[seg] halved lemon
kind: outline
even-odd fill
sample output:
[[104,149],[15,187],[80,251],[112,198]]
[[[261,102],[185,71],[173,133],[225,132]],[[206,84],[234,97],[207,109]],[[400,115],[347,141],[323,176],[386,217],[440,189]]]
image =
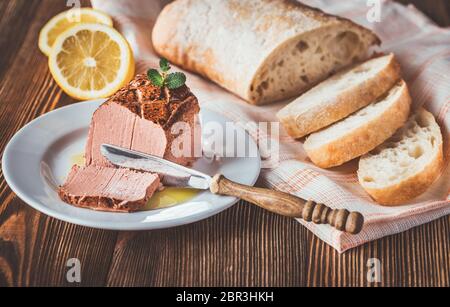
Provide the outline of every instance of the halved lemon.
[[78,23],[98,23],[113,26],[113,21],[109,16],[100,11],[90,8],[74,8],[61,13],[55,16],[45,24],[45,25],[41,30],[39,36],[39,48],[45,55],[49,56],[52,47],[58,36],[65,31]]
[[62,89],[70,96],[77,99],[84,100],[108,97],[125,85],[133,78],[135,68],[133,55],[130,47],[128,43],[118,31],[106,25],[87,23],[85,24],[81,23],[70,28],[60,35],[55,42],[49,57],[49,68],[55,80]]

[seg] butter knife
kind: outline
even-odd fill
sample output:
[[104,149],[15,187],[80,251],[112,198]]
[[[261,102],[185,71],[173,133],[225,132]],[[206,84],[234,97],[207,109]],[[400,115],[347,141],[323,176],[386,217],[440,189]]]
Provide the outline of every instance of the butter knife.
[[222,175],[218,174],[213,177],[198,171],[177,164],[158,157],[127,149],[112,145],[104,144],[101,147],[101,152],[106,159],[116,166],[120,167],[124,167],[136,170],[158,173],[161,177],[162,183],[166,186],[185,187],[203,190],[209,190],[214,194],[237,197],[274,213],[289,217],[300,218],[308,222],[312,222],[316,224],[327,224],[339,230],[352,234],[357,234],[362,230],[364,222],[364,218],[362,214],[358,212],[350,212],[345,209],[332,209],[323,204],[317,203],[311,200],[307,201],[293,195],[279,191],[249,186],[234,182],[226,178]]

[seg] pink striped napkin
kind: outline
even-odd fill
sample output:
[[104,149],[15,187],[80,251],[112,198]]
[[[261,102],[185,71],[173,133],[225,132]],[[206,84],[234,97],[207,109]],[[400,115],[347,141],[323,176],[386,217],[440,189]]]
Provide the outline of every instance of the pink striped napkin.
[[[328,0],[304,0],[306,4],[320,8],[327,12],[347,17],[375,31],[383,41],[381,51],[394,51],[402,65],[404,78],[410,87],[414,102],[412,107],[424,106],[435,115],[442,129],[445,140],[446,164],[441,177],[427,192],[406,206],[390,208],[380,206],[373,202],[357,183],[355,161],[333,170],[324,170],[316,167],[307,160],[301,143],[290,138],[282,131],[280,137],[279,146],[281,162],[275,168],[262,170],[260,183],[268,187],[292,193],[306,199],[313,199],[335,208],[345,208],[362,212],[366,218],[366,226],[361,234],[354,236],[334,230],[327,226],[299,221],[320,238],[341,252],[375,239],[403,231],[446,215],[450,214],[450,169],[448,165],[449,158],[450,100],[450,29],[440,28],[412,6],[406,7],[392,1],[381,1],[382,7],[381,22],[369,23],[366,18],[369,8],[365,0],[344,1]],[[158,58],[151,46],[151,30],[154,22],[163,6],[170,1],[158,0],[92,0],[92,6],[106,12],[115,18],[116,26],[126,37],[132,46],[137,60],[137,68],[141,73],[150,67],[157,66]],[[214,84],[195,75],[187,73],[189,86],[198,97],[202,107],[220,113],[235,122],[243,122],[276,121],[274,114],[282,107],[281,103],[261,107],[248,105]],[[268,138],[265,134],[250,126],[246,128],[254,138]]]

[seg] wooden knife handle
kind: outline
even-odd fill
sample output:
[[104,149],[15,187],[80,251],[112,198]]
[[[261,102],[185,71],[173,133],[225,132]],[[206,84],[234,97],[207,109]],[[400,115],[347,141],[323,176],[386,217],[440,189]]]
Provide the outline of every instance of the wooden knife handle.
[[351,234],[356,234],[361,231],[364,223],[364,218],[360,212],[350,212],[344,209],[332,209],[323,204],[316,203],[310,200],[306,201],[300,198],[290,194],[273,190],[242,185],[229,180],[221,174],[214,176],[210,187],[211,193],[222,195],[233,196],[247,201],[272,212],[285,216],[296,218],[301,218],[308,222],[312,222],[316,224],[328,224],[341,231],[347,232]]

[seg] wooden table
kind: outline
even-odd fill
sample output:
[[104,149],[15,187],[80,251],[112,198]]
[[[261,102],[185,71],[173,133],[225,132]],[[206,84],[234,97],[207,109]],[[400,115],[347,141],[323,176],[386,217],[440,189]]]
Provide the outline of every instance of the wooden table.
[[[335,286],[450,286],[450,216],[399,234],[370,243],[340,255],[293,220],[272,214],[242,202],[217,216],[189,225],[166,230],[135,232],[125,232],[97,230],[65,223],[39,213],[28,206],[11,191],[1,175],[0,184],[0,285],[17,286],[77,285],[66,282],[67,259],[78,258],[82,262],[82,286]],[[74,101],[61,92],[48,71],[46,59],[37,49],[37,37],[42,25],[51,17],[65,8],[63,0],[1,0],[0,5],[0,149],[2,153],[7,142],[19,128],[40,115]],[[450,24],[450,6],[446,0],[437,1],[415,1],[442,24]],[[381,259],[381,283],[367,282],[367,261],[371,258]]]

